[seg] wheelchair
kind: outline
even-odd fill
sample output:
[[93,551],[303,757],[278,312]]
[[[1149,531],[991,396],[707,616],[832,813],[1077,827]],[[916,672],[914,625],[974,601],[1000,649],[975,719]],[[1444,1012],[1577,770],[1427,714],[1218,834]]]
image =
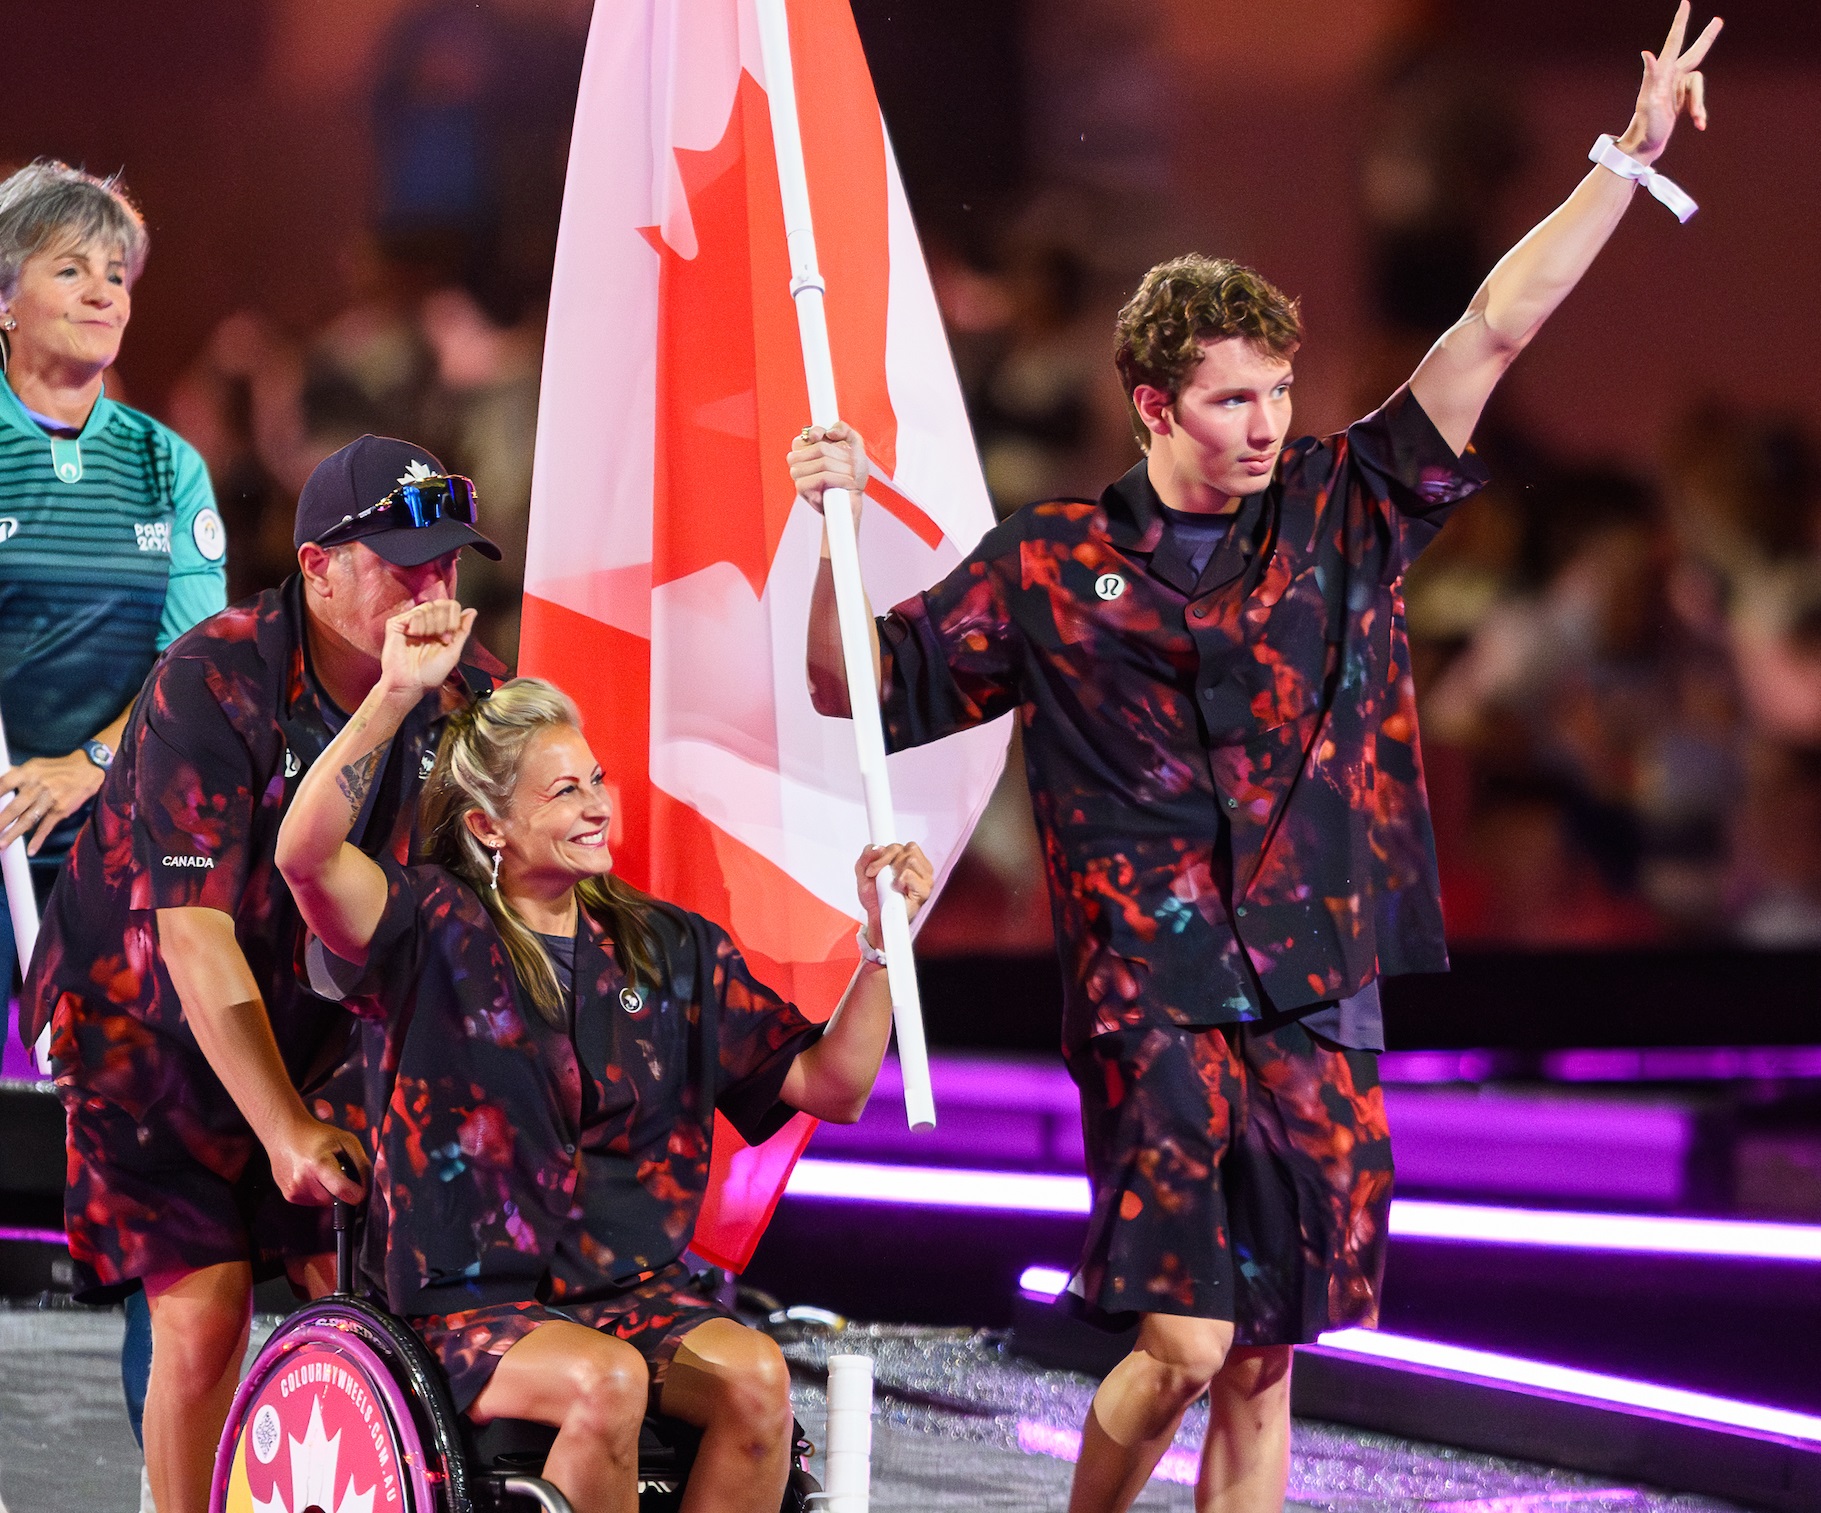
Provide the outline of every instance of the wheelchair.
[[[336,1203],[337,1279],[335,1292],[287,1317],[264,1344],[235,1395],[217,1453],[209,1513],[516,1513],[533,1506],[550,1513],[575,1513],[568,1499],[540,1474],[556,1431],[547,1425],[504,1419],[477,1427],[456,1413],[440,1366],[406,1322],[354,1293],[354,1210]],[[638,1456],[639,1513],[676,1513],[701,1431],[655,1414],[642,1424]],[[820,1489],[804,1464],[809,1448],[798,1425],[781,1513],[804,1513]]]

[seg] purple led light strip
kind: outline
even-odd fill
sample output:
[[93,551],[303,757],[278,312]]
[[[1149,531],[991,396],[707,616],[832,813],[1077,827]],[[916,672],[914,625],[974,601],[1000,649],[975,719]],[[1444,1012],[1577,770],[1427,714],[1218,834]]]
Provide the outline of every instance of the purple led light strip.
[[1515,1386],[1821,1445],[1821,1417],[1640,1381],[1441,1343],[1359,1329],[1347,1329],[1322,1335],[1316,1349],[1340,1355],[1420,1367],[1459,1378]]
[[[1821,1226],[1663,1216],[1566,1212],[1404,1199],[1392,1204],[1391,1231],[1395,1237],[1577,1250],[1821,1263]],[[794,1196],[870,1203],[1054,1215],[1087,1215],[1091,1202],[1085,1177],[803,1159],[795,1168],[787,1191]]]
[[794,1196],[915,1206],[1086,1216],[1091,1206],[1086,1177],[825,1160],[805,1157],[794,1167],[786,1193]]
[[[1691,1391],[1680,1388],[1375,1331],[1351,1329],[1323,1334],[1316,1349],[1333,1354],[1419,1367],[1457,1378],[1558,1394],[1661,1415],[1821,1444],[1821,1417]],[[1054,1268],[1029,1266],[1020,1278],[1020,1289],[1034,1297],[1055,1297],[1067,1283],[1067,1274]],[[1046,1443],[1026,1443],[1026,1425],[1019,1424],[1020,1444],[1027,1449],[1062,1456],[1065,1452]],[[1038,1425],[1032,1435],[1048,1434],[1057,1446],[1064,1432]]]
[[64,1232],[55,1230],[25,1227],[8,1227],[0,1226],[0,1243],[11,1242],[38,1243],[62,1246],[67,1245],[67,1238]]
[[[1821,1046],[1737,1046],[1729,1047],[1638,1047],[1565,1049],[1543,1054],[1539,1068],[1545,1081],[1574,1083],[1805,1079],[1821,1078]],[[1508,1077],[1524,1065],[1524,1059],[1509,1051],[1480,1048],[1461,1050],[1423,1050],[1386,1052],[1380,1057],[1380,1078],[1387,1084],[1477,1083]]]
[[1821,1262],[1821,1226],[1754,1221],[1684,1218],[1675,1216],[1607,1214],[1523,1209],[1405,1199],[1393,1201],[1390,1228],[1394,1237],[1465,1241],[1503,1245],[1739,1259]]

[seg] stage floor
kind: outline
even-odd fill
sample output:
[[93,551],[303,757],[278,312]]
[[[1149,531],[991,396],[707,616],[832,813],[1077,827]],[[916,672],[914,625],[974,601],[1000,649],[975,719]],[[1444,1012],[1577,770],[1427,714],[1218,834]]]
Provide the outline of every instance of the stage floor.
[[[872,1505],[877,1513],[938,1513],[942,1510],[1050,1510],[1064,1507],[1075,1436],[1094,1384],[1074,1373],[1036,1369],[1006,1353],[993,1332],[854,1325],[841,1333],[806,1328],[786,1344],[797,1380],[798,1413],[812,1439],[820,1441],[823,1422],[822,1363],[830,1351],[873,1355],[877,1382]],[[139,1457],[121,1404],[117,1361],[123,1320],[116,1312],[0,1308],[0,1507],[7,1513],[131,1513],[138,1505]],[[1706,1498],[1672,1495],[1569,1472],[1309,1422],[1296,1425],[1291,1508],[1355,1513],[1738,1513],[1732,1505]],[[1147,1510],[1191,1510],[1194,1456],[1203,1420],[1197,1411],[1137,1507]]]

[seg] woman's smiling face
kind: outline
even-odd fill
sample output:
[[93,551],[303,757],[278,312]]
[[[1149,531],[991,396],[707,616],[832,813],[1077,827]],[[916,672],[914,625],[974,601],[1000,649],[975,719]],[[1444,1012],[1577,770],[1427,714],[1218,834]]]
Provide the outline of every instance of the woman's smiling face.
[[505,842],[501,857],[501,888],[508,893],[525,884],[537,892],[612,871],[609,837],[613,805],[600,767],[578,728],[562,725],[541,730],[526,745],[506,812],[495,834]]
[[124,249],[96,242],[77,245],[69,243],[29,256],[22,265],[17,290],[6,306],[18,323],[11,337],[21,356],[74,362],[101,369],[116,359],[132,308]]

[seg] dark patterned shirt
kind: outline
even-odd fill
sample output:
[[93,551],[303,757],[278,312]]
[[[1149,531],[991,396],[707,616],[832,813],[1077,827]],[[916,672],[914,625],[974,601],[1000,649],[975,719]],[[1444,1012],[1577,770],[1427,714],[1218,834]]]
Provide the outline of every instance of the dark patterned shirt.
[[1486,476],[1473,452],[1457,457],[1406,389],[1380,410],[1328,439],[1303,438],[1285,449],[1271,487],[1247,499],[1197,575],[1141,463],[1095,500],[1055,500],[1028,506],[995,528],[944,581],[881,618],[887,746],[911,748],[1016,709],[1065,974],[1064,1047],[1125,1025],[1206,1025],[1273,1018],[1358,995],[1380,976],[1447,967],[1400,584],[1407,566]]
[[586,1298],[630,1284],[680,1257],[691,1239],[708,1180],[716,1109],[752,1144],[773,1134],[795,1112],[778,1100],[795,1056],[821,1036],[822,1029],[753,978],[726,933],[708,920],[670,905],[654,903],[649,916],[657,942],[655,987],[629,988],[609,938],[584,910],[575,937],[569,1010],[553,1025],[525,997],[490,916],[473,890],[442,868],[381,860],[389,881],[388,901],[350,1005],[407,1028],[379,1137],[363,1264],[400,1314],[444,1314],[496,1303]]
[[[303,934],[300,916],[274,860],[277,832],[297,785],[342,719],[308,674],[301,578],[281,586],[215,615],[172,643],[137,701],[117,755],[49,903],[24,994],[23,1035],[28,1043],[55,1017],[54,1060],[59,1080],[140,1116],[153,1107],[199,1135],[244,1147],[248,1127],[199,1050],[157,947],[156,910],[193,905],[230,915],[288,1069],[300,1088],[319,1083],[350,1047],[347,1011],[301,988],[294,969]],[[364,835],[368,851],[408,855],[419,793],[446,715],[503,669],[472,642],[463,667],[438,693],[426,695],[394,738],[376,787]],[[361,1127],[362,1093],[353,1086],[315,1112]],[[219,1166],[236,1164],[224,1147]]]

